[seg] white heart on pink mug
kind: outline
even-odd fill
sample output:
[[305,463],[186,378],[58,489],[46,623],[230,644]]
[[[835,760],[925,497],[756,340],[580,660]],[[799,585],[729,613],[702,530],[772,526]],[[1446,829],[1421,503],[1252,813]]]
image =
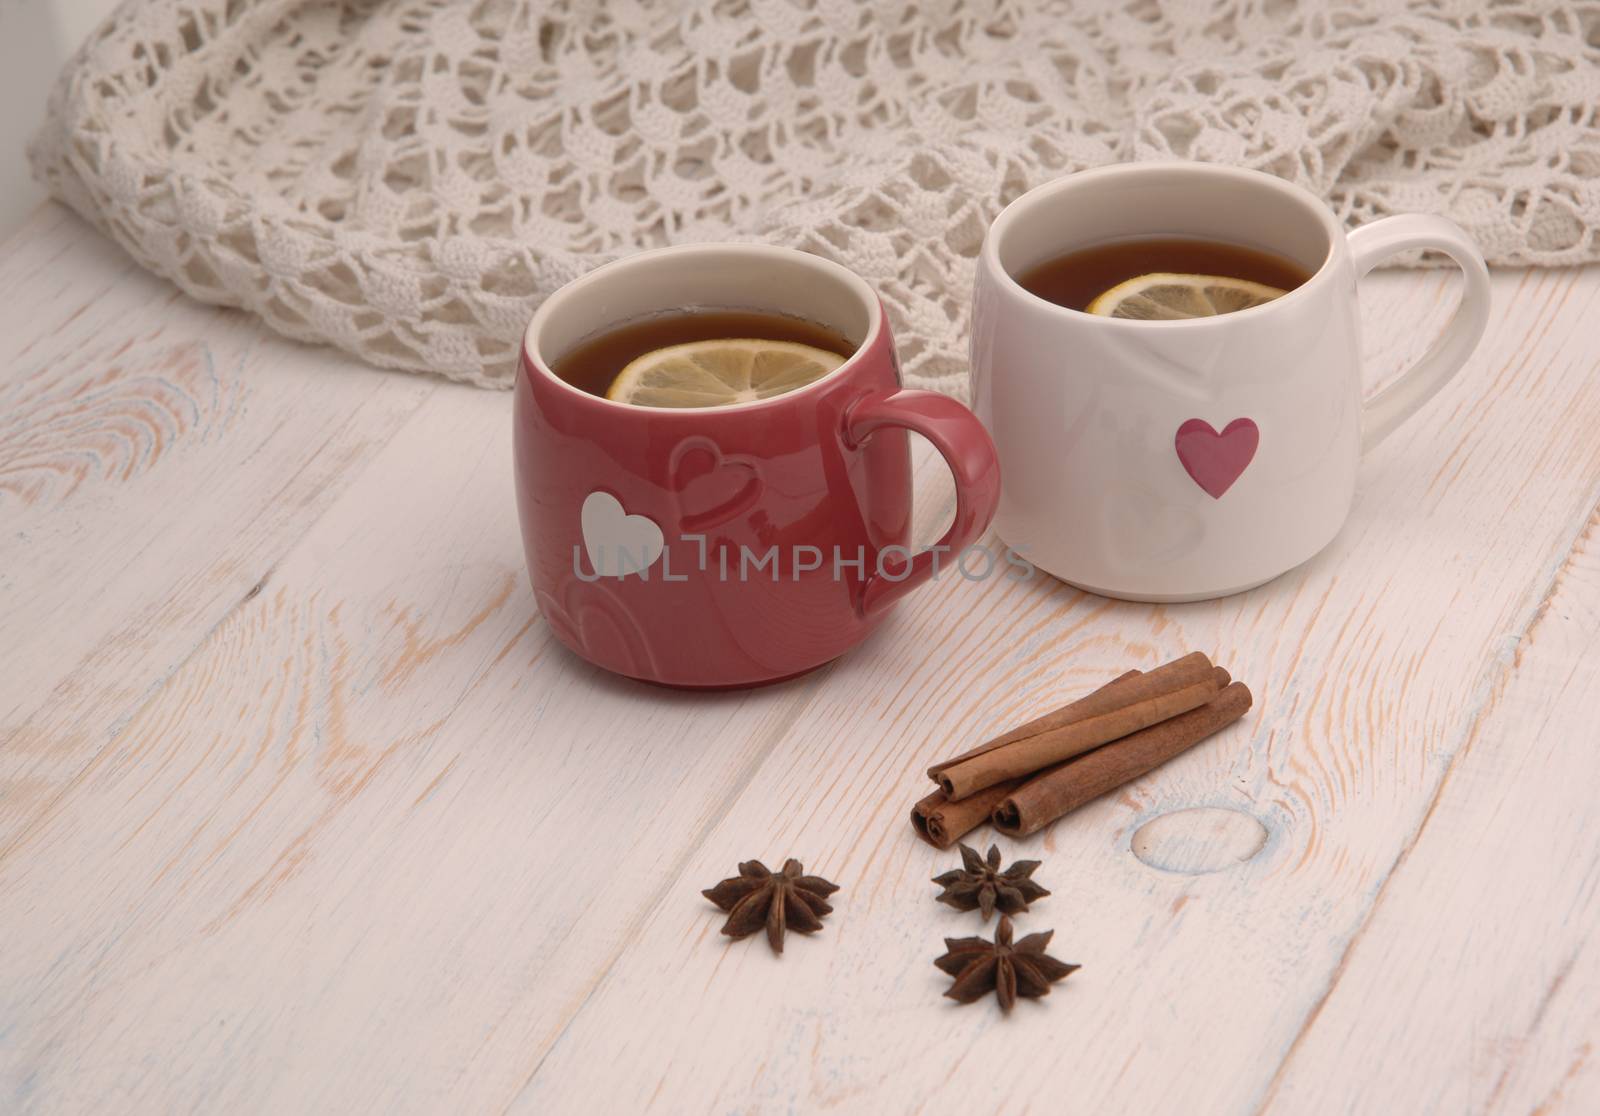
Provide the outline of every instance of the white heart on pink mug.
[[596,575],[619,578],[646,571],[660,556],[664,548],[664,536],[660,527],[646,516],[626,513],[620,501],[609,493],[595,490],[586,497],[581,510],[581,525],[585,549],[592,569]]

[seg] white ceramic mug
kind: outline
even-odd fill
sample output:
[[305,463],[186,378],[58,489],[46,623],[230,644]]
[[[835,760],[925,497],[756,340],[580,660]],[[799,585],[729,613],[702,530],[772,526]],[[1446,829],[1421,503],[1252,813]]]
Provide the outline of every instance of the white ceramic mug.
[[[1001,539],[1042,570],[1101,595],[1149,601],[1200,600],[1250,589],[1308,560],[1336,536],[1352,504],[1359,456],[1408,418],[1462,366],[1483,333],[1489,309],[1489,277],[1479,250],[1456,225],[1436,216],[1387,217],[1347,233],[1313,194],[1268,174],[1207,164],[1148,163],[1111,166],[1070,175],[1029,191],[1006,208],[988,231],[977,269],[971,355],[974,408],[995,439],[1001,462],[1002,496],[995,524]],[[1108,318],[1063,308],[1027,292],[1015,279],[1033,266],[1095,243],[1143,235],[1203,237],[1266,250],[1299,263],[1311,278],[1265,305],[1215,317],[1165,321]],[[1418,248],[1445,252],[1462,270],[1466,283],[1452,323],[1418,362],[1373,398],[1363,399],[1356,280],[1388,256]]]

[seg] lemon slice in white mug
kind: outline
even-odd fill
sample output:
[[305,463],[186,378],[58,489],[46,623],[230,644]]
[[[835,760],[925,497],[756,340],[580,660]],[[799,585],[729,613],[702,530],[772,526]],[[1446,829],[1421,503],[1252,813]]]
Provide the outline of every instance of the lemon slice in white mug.
[[1120,283],[1096,297],[1087,307],[1087,312],[1094,315],[1142,320],[1171,320],[1213,316],[1250,308],[1269,302],[1285,293],[1282,289],[1251,281],[1221,276],[1172,273],[1149,273]]
[[669,408],[695,408],[754,402],[804,387],[839,367],[846,358],[836,353],[800,343],[743,338],[696,341],[665,347],[636,358],[623,368],[607,391],[607,399],[641,406]]

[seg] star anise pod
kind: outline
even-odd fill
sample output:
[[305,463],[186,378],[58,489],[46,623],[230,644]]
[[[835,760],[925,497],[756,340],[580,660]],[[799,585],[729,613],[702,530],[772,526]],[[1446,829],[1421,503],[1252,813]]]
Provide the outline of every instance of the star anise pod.
[[945,995],[963,1003],[970,1003],[993,991],[997,995],[1002,1009],[1009,1013],[1018,996],[1037,998],[1048,994],[1051,983],[1061,980],[1078,969],[1079,965],[1062,962],[1044,953],[1054,931],[1030,934],[1013,944],[1013,927],[1010,918],[1002,914],[993,943],[978,937],[944,940],[948,951],[935,961],[936,966],[956,979]]
[[770,947],[777,954],[782,954],[785,931],[790,929],[811,934],[822,927],[821,919],[833,910],[826,897],[839,889],[838,885],[816,876],[804,875],[801,863],[790,857],[780,873],[774,874],[759,861],[742,862],[738,874],[701,893],[729,915],[721,931],[737,941],[764,927]]
[[1004,914],[1013,914],[1028,910],[1030,903],[1051,893],[1030,878],[1041,862],[1037,861],[1018,861],[1004,872],[1000,871],[1001,859],[998,847],[992,844],[985,861],[972,847],[960,843],[959,848],[964,864],[963,869],[946,872],[932,880],[944,888],[937,900],[963,911],[979,910],[985,923],[996,910]]

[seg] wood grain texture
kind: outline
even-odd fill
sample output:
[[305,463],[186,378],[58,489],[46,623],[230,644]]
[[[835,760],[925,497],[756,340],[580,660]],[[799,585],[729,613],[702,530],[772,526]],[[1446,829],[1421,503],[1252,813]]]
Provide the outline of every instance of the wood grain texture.
[[[1268,1095],[1267,1112],[1600,1113],[1600,835],[1593,812],[1600,795],[1596,710],[1600,707],[1600,512],[1598,508],[1526,632],[1516,640],[1480,720],[1452,762],[1437,800],[1377,900],[1372,918],[1352,943],[1329,996],[1314,1011]],[[1393,1012],[1393,1026],[1372,1026],[1374,1009]]]
[[80,221],[51,206],[9,243],[0,271],[0,345],[6,371],[0,383],[0,631],[0,850],[84,768],[206,633],[266,579],[279,558],[436,386],[424,380],[382,375],[342,358],[272,340],[246,317],[191,304],[162,281],[147,275]]
[[[1366,462],[1353,519],[1327,553],[1269,586],[1222,602],[1160,607],[1100,601],[1050,581],[943,579],[906,600],[869,643],[815,675],[754,693],[687,695],[621,682],[588,668],[551,642],[526,589],[511,502],[508,397],[342,367],[328,354],[261,337],[239,318],[177,302],[52,212],[0,254],[0,346],[11,346],[0,386],[0,657],[0,1010],[0,1112],[868,1111],[1145,1112],[1593,1111],[1596,1084],[1595,837],[1584,815],[1598,771],[1584,710],[1597,687],[1595,509],[1600,497],[1600,347],[1579,325],[1600,310],[1600,271],[1497,275],[1498,321],[1468,370]],[[1123,671],[1203,649],[1251,685],[1258,703],[1241,724],[1007,852],[1044,856],[1038,878],[1055,893],[1019,921],[1019,932],[1055,927],[1053,954],[1086,967],[1013,1018],[941,1000],[940,936],[976,933],[976,919],[934,903],[929,877],[955,860],[918,842],[904,819],[930,764]],[[745,858],[790,856],[843,885],[824,930],[772,958],[758,940],[728,944],[699,892]],[[1407,272],[1363,284],[1376,380],[1423,347],[1451,308],[1445,277]],[[919,532],[930,538],[950,512],[948,476],[918,447]]]
[[[1154,608],[1097,601],[1048,584],[959,586],[907,603],[897,637],[841,663],[829,685],[833,716],[798,721],[638,936],[644,944],[714,919],[695,902],[693,881],[712,878],[778,815],[776,849],[819,860],[842,885],[836,926],[774,967],[756,953],[727,949],[710,973],[704,958],[649,948],[627,952],[535,1071],[514,1112],[566,1111],[582,1104],[667,1111],[773,1106],[956,1110],[980,1103],[1002,1110],[1253,1112],[1370,912],[1373,898],[1428,811],[1450,759],[1469,736],[1502,666],[1504,634],[1525,630],[1600,491],[1600,450],[1589,433],[1600,412],[1592,348],[1550,323],[1595,310],[1600,274],[1570,272],[1535,275],[1467,373],[1365,466],[1360,505],[1331,551],[1264,590],[1209,604]],[[973,741],[1050,703],[1019,698],[1019,685],[1066,696],[1129,665],[1149,666],[1194,647],[1212,652],[1261,698],[1241,726],[1019,847],[1048,858],[1038,878],[1055,892],[1022,927],[1056,929],[1055,955],[1085,965],[1044,1007],[1005,1021],[994,1011],[936,1005],[942,985],[931,964],[941,935],[971,932],[968,922],[932,904],[928,877],[952,861],[911,840],[899,815],[928,759],[953,750],[940,736]],[[1245,810],[1267,830],[1258,853],[1233,868],[1196,875],[1155,870],[1131,854],[1132,836],[1150,819],[1198,807]],[[1385,278],[1390,312],[1420,346],[1446,306],[1435,302],[1438,280]],[[869,741],[872,762],[853,765],[848,786],[827,776],[840,741]],[[657,1037],[642,1045],[627,1020],[646,1014]],[[1194,812],[1197,844],[1212,840],[1205,810]],[[1504,299],[1522,279],[1499,279]]]
[[[522,1083],[525,1051],[550,1044],[682,859],[821,682],[700,698],[619,681],[581,664],[549,640],[524,582],[511,493],[508,395],[450,386],[412,419],[279,563],[262,592],[235,607],[50,809],[0,853],[0,888],[27,917],[14,926],[0,913],[10,964],[0,966],[0,1004],[24,1003],[48,1025],[19,1029],[0,1068],[29,1083],[19,1105],[69,1110],[107,1101],[150,1111],[212,1106],[293,1111],[422,1111],[508,1099]],[[37,870],[43,851],[96,866],[83,891]],[[951,504],[936,496],[921,508],[923,534],[935,535]],[[95,1036],[115,1031],[130,1043],[117,1058],[100,1058]],[[175,1035],[192,1021],[208,1039],[190,1051]],[[447,919],[416,918],[449,893]],[[270,1037],[258,1029],[269,1019],[300,1021]],[[389,1037],[374,1044],[369,1021],[382,1016]]]

